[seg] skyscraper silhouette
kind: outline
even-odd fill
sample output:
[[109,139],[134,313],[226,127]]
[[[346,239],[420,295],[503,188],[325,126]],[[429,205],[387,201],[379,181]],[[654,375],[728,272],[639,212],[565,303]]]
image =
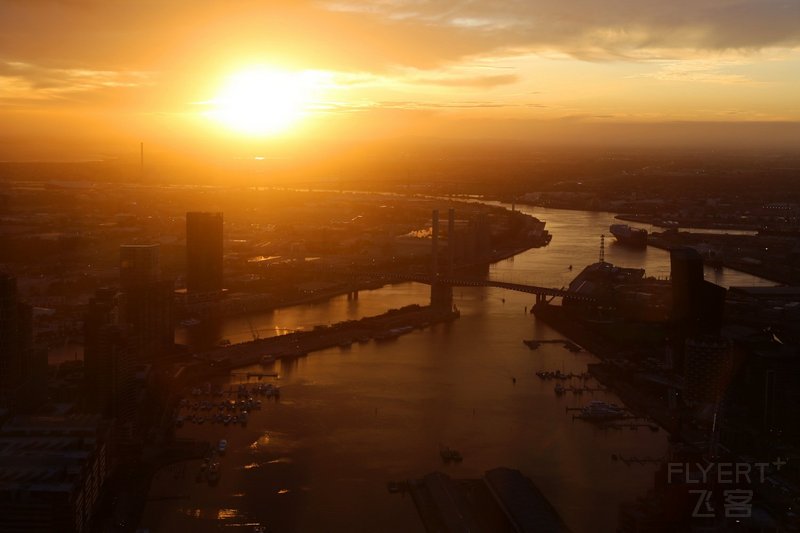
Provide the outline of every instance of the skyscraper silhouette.
[[16,278],[5,274],[0,274],[0,404],[17,403],[17,394],[31,388],[31,383],[45,378],[47,367],[46,352],[33,349],[32,308],[18,300]]
[[186,216],[187,278],[187,290],[191,293],[220,293],[223,288],[223,214],[219,212],[188,212]]
[[123,286],[130,286],[137,285],[159,281],[161,279],[160,262],[160,244],[126,244],[120,246],[120,281]]
[[113,288],[102,288],[97,290],[94,297],[90,299],[84,321],[84,367],[87,403],[90,411],[109,416],[119,415],[119,401],[116,397],[132,382],[135,356],[132,345],[129,341],[125,324],[125,294]]
[[672,320],[686,335],[707,334],[718,334],[722,323],[725,297],[727,291],[722,287],[704,280],[702,256],[695,250],[687,247],[670,250],[672,294]]
[[120,249],[120,278],[122,289],[125,293],[124,304],[125,322],[130,325],[130,335],[137,345],[137,350],[141,360],[151,360],[172,347],[174,338],[173,319],[173,283],[168,280],[161,280],[160,259],[160,246],[156,244],[122,245]]

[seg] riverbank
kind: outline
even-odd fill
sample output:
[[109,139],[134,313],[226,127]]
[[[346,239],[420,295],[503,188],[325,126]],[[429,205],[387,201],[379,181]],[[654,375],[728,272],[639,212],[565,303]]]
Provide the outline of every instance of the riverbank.
[[[748,274],[780,284],[793,285],[800,283],[800,276],[784,262],[771,262],[765,252],[769,251],[769,242],[760,247],[752,246],[742,249],[749,250],[750,254],[745,256],[743,251],[740,257],[731,257],[731,252],[721,253],[715,257],[715,267],[722,267]],[[714,244],[716,249],[737,250],[741,249],[731,242],[726,247],[724,243],[731,240],[723,236],[702,234],[702,242],[698,240],[695,234],[684,232],[677,232],[673,234],[656,233],[648,236],[647,245],[667,251],[676,247]]]
[[534,306],[532,313],[546,324],[601,359],[602,363],[588,365],[588,370],[600,383],[613,391],[635,413],[653,420],[661,427],[671,434],[678,430],[677,421],[656,399],[651,397],[616,370],[615,366],[609,364],[611,360],[624,356],[629,349],[588,328],[577,320],[569,316],[563,307],[545,303]]
[[756,232],[760,229],[759,225],[716,222],[709,222],[705,219],[675,220],[665,220],[655,215],[639,214],[619,214],[614,217],[619,220],[650,225],[666,229],[676,227],[724,231],[726,230],[737,231]]
[[342,322],[328,326],[319,325],[310,331],[302,331],[239,343],[193,354],[185,361],[178,364],[174,377],[186,386],[189,382],[259,363],[304,356],[311,352],[338,346],[345,349],[354,343],[364,343],[373,340],[380,342],[393,340],[406,333],[438,323],[452,321],[461,315],[457,309],[440,310],[429,306],[410,305],[403,308],[390,310],[380,315]]
[[[764,228],[758,224],[729,222],[708,222],[706,218],[683,219],[676,220],[677,217],[667,220],[660,216],[641,213],[624,213],[615,215],[615,219],[624,221],[650,225],[663,228],[678,227],[724,231],[726,230],[756,232]],[[580,202],[576,204],[558,203],[544,203],[532,201],[522,201],[511,199],[497,199],[504,203],[558,210],[593,212],[610,212],[607,207],[594,203]]]

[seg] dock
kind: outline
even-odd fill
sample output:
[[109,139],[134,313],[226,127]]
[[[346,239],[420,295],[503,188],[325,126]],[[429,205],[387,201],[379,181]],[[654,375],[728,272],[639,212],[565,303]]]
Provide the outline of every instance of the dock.
[[259,379],[259,381],[263,378],[276,378],[280,377],[278,373],[269,373],[247,372],[230,372],[230,376],[246,376],[247,380],[254,377]]
[[590,372],[576,373],[565,373],[559,370],[553,371],[542,371],[536,372],[537,377],[543,380],[548,380],[552,379],[561,380],[579,379],[585,381],[590,379],[593,377]]
[[[359,342],[377,341],[389,337],[393,339],[411,332],[416,328],[428,327],[434,324],[455,320],[461,315],[456,309],[441,310],[431,306],[410,305],[399,309],[394,309],[380,315],[329,325],[320,325],[309,331],[301,331],[220,347],[192,355],[176,362],[174,379],[182,385],[229,372],[234,369],[259,364],[266,355],[277,360],[301,357],[311,352]],[[251,377],[258,377],[259,372],[250,372]],[[264,377],[272,377],[265,373],[260,373]]]
[[538,349],[543,344],[562,344],[564,348],[574,353],[584,351],[581,347],[575,343],[567,339],[527,339],[522,341],[529,349],[534,350]]
[[657,424],[649,422],[638,422],[622,423],[610,422],[608,423],[603,423],[599,424],[601,428],[606,429],[613,429],[620,430],[622,429],[637,430],[640,428],[647,428],[654,432],[660,431],[660,427]]
[[587,392],[591,394],[595,392],[603,392],[609,390],[602,387],[563,387],[554,389],[555,394],[566,394],[564,393],[581,394]]
[[645,457],[641,458],[635,457],[625,457],[620,454],[611,454],[611,461],[619,461],[627,466],[631,466],[633,464],[639,465],[654,464],[661,464],[666,459],[662,458],[655,458]]
[[570,533],[568,528],[556,510],[534,483],[519,471],[507,468],[496,468],[486,471],[482,479],[454,479],[440,472],[429,474],[422,479],[405,482],[389,482],[388,487],[390,492],[409,492],[427,532],[460,531],[495,533],[534,532],[543,533]]

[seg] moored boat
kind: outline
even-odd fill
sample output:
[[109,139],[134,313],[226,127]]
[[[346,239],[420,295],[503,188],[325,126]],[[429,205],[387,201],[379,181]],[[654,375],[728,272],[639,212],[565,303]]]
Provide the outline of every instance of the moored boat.
[[440,450],[440,455],[443,461],[447,463],[450,462],[461,462],[463,459],[462,455],[456,450],[452,449],[448,447],[445,447]]
[[626,224],[612,224],[609,229],[619,243],[625,245],[633,247],[646,247],[648,233],[646,229],[632,227]]
[[625,417],[626,413],[625,409],[615,404],[597,400],[589,402],[575,417],[587,420],[607,420],[620,419]]

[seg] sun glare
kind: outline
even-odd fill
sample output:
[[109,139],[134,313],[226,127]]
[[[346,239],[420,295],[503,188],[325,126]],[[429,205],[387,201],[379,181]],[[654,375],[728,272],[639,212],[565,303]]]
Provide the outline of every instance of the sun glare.
[[283,132],[293,126],[308,112],[313,100],[322,87],[323,75],[314,71],[291,72],[265,68],[258,68],[237,73],[231,76],[224,85],[218,95],[210,103],[212,108],[208,115],[233,130],[250,135],[269,135]]

